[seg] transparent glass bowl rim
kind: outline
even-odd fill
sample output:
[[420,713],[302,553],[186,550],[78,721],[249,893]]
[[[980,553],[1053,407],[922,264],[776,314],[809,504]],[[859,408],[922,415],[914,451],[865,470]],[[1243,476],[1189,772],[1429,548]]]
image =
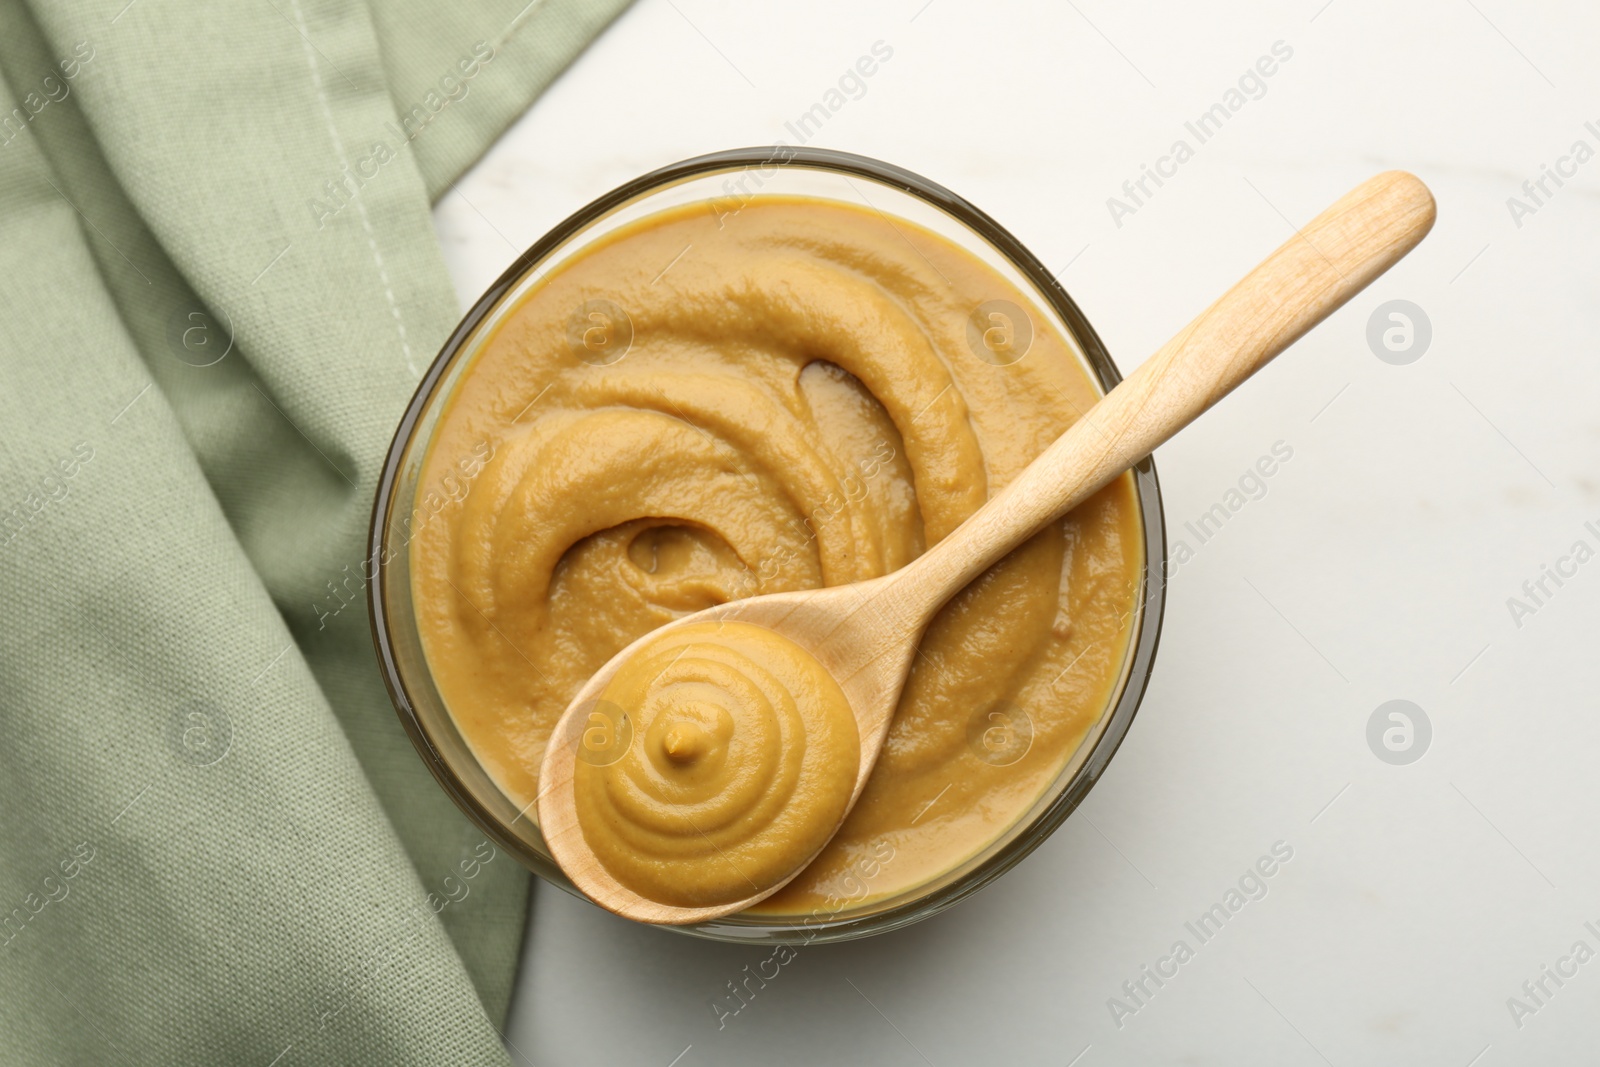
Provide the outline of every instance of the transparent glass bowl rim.
[[[1019,271],[1064,322],[1105,392],[1116,386],[1122,377],[1092,326],[1049,270],[1003,226],[959,195],[911,171],[872,158],[836,150],[778,145],[728,150],[690,158],[649,172],[599,197],[563,220],[518,257],[467,311],[422,378],[396,430],[377,484],[368,547],[378,567],[367,587],[370,626],[382,676],[406,733],[438,783],[477,827],[536,874],[579,897],[583,896],[545,857],[528,857],[524,844],[505,829],[496,815],[484,808],[429,737],[429,729],[418,714],[393,648],[385,589],[386,534],[405,457],[418,424],[435,400],[435,391],[464,345],[527,273],[593,223],[625,205],[668,186],[721,171],[788,165],[868,178],[937,207],[991,245]],[[869,915],[818,922],[786,922],[778,917],[752,917],[736,924],[712,922],[671,929],[693,936],[730,942],[809,944],[848,940],[900,929],[945,910],[979,891],[1028,856],[1075,810],[1101,776],[1130,728],[1150,678],[1164,614],[1166,543],[1162,502],[1153,457],[1133,467],[1145,547],[1145,567],[1120,692],[1087,756],[1044,809],[985,861],[926,895]]]

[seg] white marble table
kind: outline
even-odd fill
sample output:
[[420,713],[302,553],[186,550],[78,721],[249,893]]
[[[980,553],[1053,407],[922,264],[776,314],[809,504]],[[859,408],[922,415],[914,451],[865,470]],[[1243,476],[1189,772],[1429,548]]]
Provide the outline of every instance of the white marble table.
[[[930,922],[867,942],[808,949],[721,1030],[707,1002],[762,952],[632,926],[544,886],[537,891],[510,1037],[525,1062],[556,1065],[881,1064],[1539,1064],[1588,1060],[1600,1034],[1600,963],[1569,956],[1576,941],[1600,953],[1600,656],[1600,560],[1576,561],[1574,544],[1600,551],[1600,160],[1568,158],[1576,140],[1600,151],[1600,9],[1581,3],[1518,5],[1509,0],[1077,3],[833,0],[775,8],[726,0],[640,0],[437,208],[438,227],[464,302],[559,218],[617,183],[682,156],[776,139],[879,40],[894,54],[811,140],[898,162],[947,184],[999,218],[1061,275],[1126,370],[1299,224],[1369,172],[1398,165],[1423,175],[1440,198],[1439,226],[1414,255],[1157,457],[1174,539],[1280,441],[1294,456],[1173,578],[1155,679],[1124,747],[1080,811],[1035,855],[975,899]],[[1405,766],[1381,761],[1366,740],[1374,709],[1397,698],[1422,708],[1433,730],[1425,756]],[[1433,336],[1421,358],[1400,366],[1378,359],[1366,338],[1374,311],[1397,298],[1422,308]],[[1280,840],[1294,857],[1204,946],[1185,930]],[[1203,144],[1187,129],[1279,42],[1287,57]],[[1196,953],[1140,1004],[1122,990],[1182,937]],[[1121,188],[1158,164],[1171,175],[1133,203]],[[1160,161],[1181,137],[1195,150],[1182,164]],[[1546,164],[1572,175],[1533,192]]]

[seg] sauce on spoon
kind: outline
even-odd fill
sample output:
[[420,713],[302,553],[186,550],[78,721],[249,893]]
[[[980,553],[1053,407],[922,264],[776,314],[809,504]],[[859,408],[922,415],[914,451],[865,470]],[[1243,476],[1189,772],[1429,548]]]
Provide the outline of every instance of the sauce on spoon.
[[843,692],[826,669],[804,648],[764,627],[738,622],[709,622],[676,629],[643,647],[609,680],[596,706],[593,745],[580,750],[574,777],[578,823],[590,850],[618,882],[644,897],[680,907],[705,907],[744,899],[788,879],[829,840],[844,816],[855,785],[860,746],[855,717]]

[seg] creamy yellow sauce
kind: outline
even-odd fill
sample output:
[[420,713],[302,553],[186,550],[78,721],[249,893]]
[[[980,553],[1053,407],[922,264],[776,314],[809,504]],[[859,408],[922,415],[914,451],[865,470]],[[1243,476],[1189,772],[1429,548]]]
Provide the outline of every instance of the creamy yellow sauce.
[[[675,617],[746,595],[864,580],[901,567],[956,527],[1094,403],[1099,393],[1067,343],[1019,290],[971,253],[908,221],[832,201],[758,195],[732,215],[703,204],[667,210],[611,233],[531,287],[488,337],[450,396],[423,465],[420,494],[433,518],[415,531],[411,549],[417,622],[436,685],[474,753],[519,809],[533,801],[548,734],[581,684],[626,644]],[[757,910],[795,916],[914,891],[987,847],[1032,807],[1102,717],[1119,678],[1139,592],[1144,550],[1132,477],[1125,475],[991,569],[937,614],[922,641],[880,759],[855,808],[811,865]],[[591,821],[654,767],[653,805],[695,774],[672,762],[672,747],[735,745],[737,734],[672,733],[666,719],[661,733],[635,732],[628,771],[583,769]],[[659,899],[707,899],[739,888],[639,846],[632,829],[618,834],[606,866],[629,871]],[[783,805],[830,797],[828,781],[803,769]]]
[[[628,659],[601,693],[595,748],[580,743],[574,778],[578,823],[592,853],[621,884],[652,901],[683,907],[707,907],[749,898],[777,884],[818,851],[837,828],[853,791],[860,757],[858,727],[846,697],[830,674],[808,651],[770,630],[746,623],[695,623],[653,641]],[[620,747],[609,736],[617,725],[628,735]]]

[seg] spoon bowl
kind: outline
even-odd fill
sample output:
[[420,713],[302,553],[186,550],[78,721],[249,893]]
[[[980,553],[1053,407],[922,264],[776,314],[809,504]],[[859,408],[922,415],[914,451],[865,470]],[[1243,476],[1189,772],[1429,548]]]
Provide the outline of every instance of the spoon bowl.
[[[859,643],[860,630],[843,622],[861,611],[876,621],[886,606],[878,601],[893,574],[865,582],[772,594],[728,602],[670,622],[635,641],[612,658],[583,685],[549,737],[539,788],[540,829],[557,861],[584,893],[617,913],[644,922],[675,925],[706,921],[744,909],[782,888],[788,879],[733,905],[691,908],[664,904],[639,895],[616,880],[585,846],[573,803],[573,778],[602,693],[625,663],[647,643],[654,642],[687,625],[709,622],[741,622],[755,624],[796,642],[818,660],[839,685],[856,716],[860,747],[860,762],[849,807],[859,798],[886,736],[917,642],[890,643],[871,652]],[[603,714],[608,731],[621,727],[612,712]],[[817,855],[815,851],[791,873],[796,874]],[[550,756],[559,749],[566,758]],[[559,795],[568,802],[551,802]]]

